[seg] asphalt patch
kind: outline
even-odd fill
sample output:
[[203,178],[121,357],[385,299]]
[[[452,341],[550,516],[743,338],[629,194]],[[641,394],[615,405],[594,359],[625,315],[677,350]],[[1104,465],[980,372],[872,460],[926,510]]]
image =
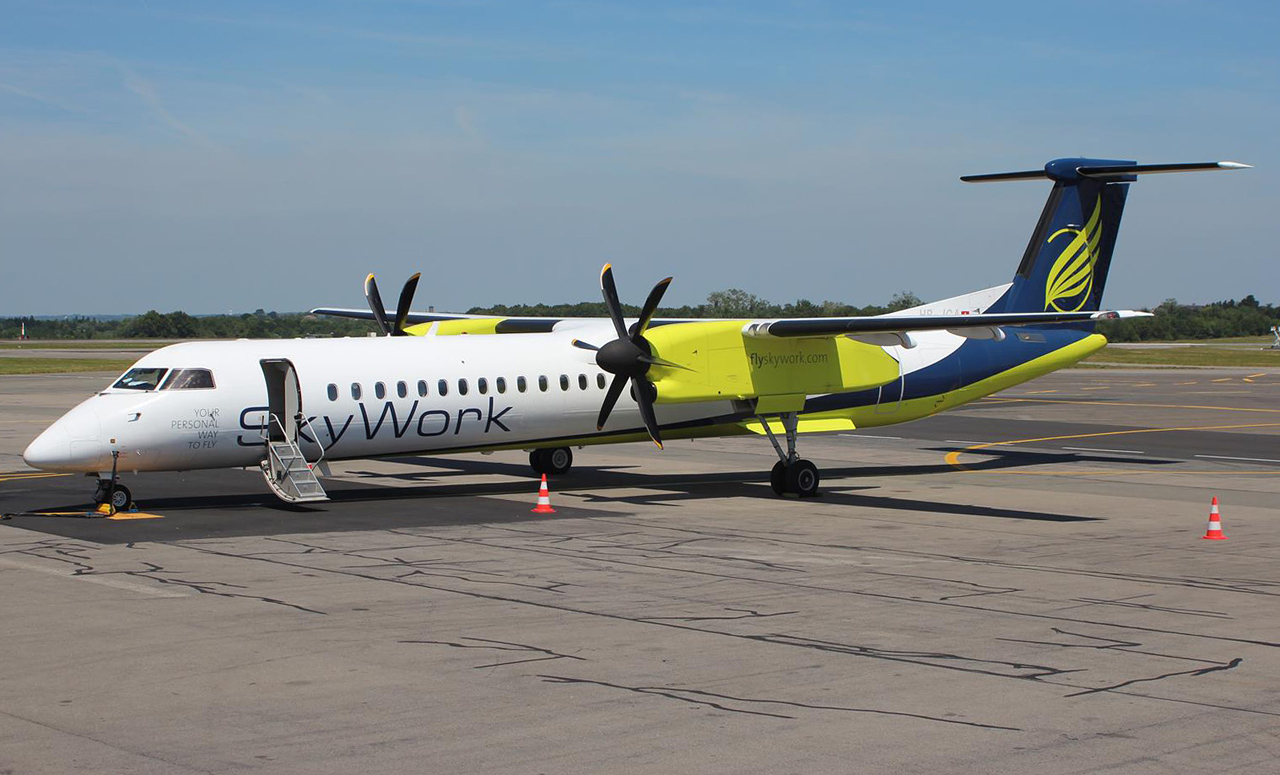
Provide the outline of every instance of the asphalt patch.
[[[469,488],[461,485],[386,486],[330,480],[324,482],[331,501],[309,504],[284,504],[267,492],[257,472],[236,470],[127,475],[122,482],[134,493],[140,512],[162,517],[150,519],[108,519],[92,514],[93,479],[75,476],[11,480],[0,483],[0,513],[7,516],[4,524],[49,534],[106,544],[197,539],[501,523],[554,519],[616,516],[616,512],[564,507],[554,503],[556,514],[531,514],[537,495],[537,480]],[[526,493],[527,503],[493,496]]]

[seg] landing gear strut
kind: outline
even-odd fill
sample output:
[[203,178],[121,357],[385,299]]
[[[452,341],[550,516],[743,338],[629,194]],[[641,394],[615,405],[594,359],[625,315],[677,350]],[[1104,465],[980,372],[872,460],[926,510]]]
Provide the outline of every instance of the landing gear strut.
[[820,480],[819,472],[812,462],[799,458],[796,449],[796,431],[798,424],[798,415],[794,411],[779,415],[785,431],[786,450],[784,451],[765,417],[757,417],[762,424],[768,437],[780,459],[771,471],[770,484],[775,493],[780,496],[790,492],[802,498],[811,497],[817,494]]
[[573,460],[572,451],[567,447],[546,449],[535,449],[530,454],[530,464],[536,474],[562,475],[570,470]]
[[94,500],[95,504],[101,506],[109,503],[114,511],[124,511],[133,505],[131,491],[126,487],[118,482],[117,467],[119,452],[113,450],[112,455],[113,465],[109,475],[98,479]]

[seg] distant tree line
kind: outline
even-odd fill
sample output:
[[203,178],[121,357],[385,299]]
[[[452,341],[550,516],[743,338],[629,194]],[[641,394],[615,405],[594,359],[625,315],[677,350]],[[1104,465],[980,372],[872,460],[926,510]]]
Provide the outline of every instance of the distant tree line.
[[24,322],[28,338],[38,339],[206,339],[327,337],[362,336],[377,330],[372,322],[306,314],[269,312],[260,309],[251,314],[194,316],[181,311],[162,313],[152,310],[141,315],[116,319],[100,319],[88,317],[70,317],[54,319],[40,319],[29,317],[0,319],[0,338],[13,339],[18,337]]
[[1280,323],[1280,305],[1262,304],[1251,294],[1238,301],[1230,300],[1203,305],[1180,304],[1176,299],[1169,299],[1150,311],[1154,313],[1154,317],[1101,322],[1096,329],[1113,341],[1125,342],[1188,339],[1200,339],[1266,335],[1271,327]]
[[[854,306],[841,302],[825,301],[817,303],[802,298],[793,303],[776,304],[739,289],[729,289],[711,293],[704,304],[675,307],[659,307],[655,316],[670,318],[749,318],[772,317],[843,317],[881,314],[911,307],[923,303],[915,294],[905,291],[895,294],[887,305]],[[603,302],[581,302],[574,304],[500,305],[470,308],[467,313],[513,317],[604,317],[609,314]],[[641,308],[637,305],[623,304],[624,312],[630,316],[638,315]]]
[[[79,317],[45,319],[12,317],[0,319],[0,339],[17,339],[23,322],[31,339],[214,339],[364,336],[377,330],[372,322],[305,314],[258,311],[236,315],[193,316],[181,311],[162,313],[152,310],[137,316],[114,319]],[[1231,300],[1204,305],[1186,305],[1170,298],[1152,311],[1156,317],[1099,323],[1098,330],[1114,342],[1210,338],[1264,335],[1280,321],[1280,306],[1260,303],[1252,294],[1239,301]],[[887,304],[860,307],[830,300],[817,303],[804,299],[779,305],[736,288],[711,293],[704,304],[658,308],[660,318],[818,317],[876,315],[920,305],[921,299],[906,290],[894,295]],[[603,317],[608,314],[602,302],[581,302],[573,304],[501,305],[469,308],[468,313],[501,316],[538,317]],[[628,315],[639,314],[639,306],[623,305]]]

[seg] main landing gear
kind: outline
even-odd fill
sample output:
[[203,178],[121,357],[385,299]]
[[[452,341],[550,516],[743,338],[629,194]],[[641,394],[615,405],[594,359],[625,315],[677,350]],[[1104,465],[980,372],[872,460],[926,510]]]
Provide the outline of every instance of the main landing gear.
[[794,411],[779,415],[785,431],[786,448],[785,452],[770,427],[766,418],[758,417],[762,424],[768,437],[780,459],[770,473],[770,483],[773,490],[779,497],[791,492],[802,498],[812,497],[817,494],[820,480],[818,469],[812,462],[799,458],[796,449],[796,431],[798,424],[798,415]]
[[572,451],[567,447],[545,449],[536,449],[530,452],[530,464],[536,474],[561,475],[567,473],[571,468],[573,461]]

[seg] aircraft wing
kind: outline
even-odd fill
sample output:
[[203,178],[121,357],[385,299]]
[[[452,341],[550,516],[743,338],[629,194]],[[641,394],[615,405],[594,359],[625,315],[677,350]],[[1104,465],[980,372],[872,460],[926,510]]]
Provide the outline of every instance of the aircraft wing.
[[[309,314],[365,320],[376,321],[375,314],[367,307],[358,309],[321,307],[310,310]],[[473,319],[484,318],[493,316],[475,315],[456,313],[424,313],[411,311],[407,315],[407,323],[414,324],[448,320]],[[385,314],[389,317],[394,318],[396,310],[387,310]]]
[[[409,312],[405,317],[406,326],[413,326],[440,322],[463,321],[463,327],[453,333],[496,333],[500,334],[521,333],[543,333],[552,331],[557,323],[562,322],[563,318],[517,317],[505,317],[490,315],[479,315],[459,313]],[[377,318],[370,309],[326,308],[317,308],[310,311],[310,314],[357,319],[376,322]],[[474,321],[479,325],[475,331],[468,330],[465,322]],[[387,311],[388,317],[394,317],[394,311]]]
[[[958,335],[976,339],[1003,338],[995,330],[1003,326],[1043,326],[1151,316],[1151,313],[1128,310],[1113,311],[967,314],[961,315],[896,314],[872,316],[768,319],[748,321],[743,330],[747,336],[781,338],[849,336],[874,344],[909,344],[904,335],[914,331],[945,330]],[[405,323],[415,326],[428,323],[458,321],[464,328],[452,333],[491,333],[502,334],[551,332],[560,323],[604,323],[608,318],[506,317],[458,313],[408,312]],[[331,308],[315,308],[311,314],[377,321],[370,309]],[[653,319],[651,327],[680,323],[712,322],[716,319]],[[474,321],[478,325],[474,331],[463,321]]]
[[999,338],[993,330],[1003,326],[1037,326],[1071,324],[1094,321],[1142,317],[1149,317],[1152,313],[1127,310],[1113,311],[1015,313],[981,313],[958,315],[896,314],[838,318],[800,318],[752,321],[743,330],[748,336],[785,338],[806,337],[823,337],[845,335],[897,335],[918,331],[943,330],[971,338]]

